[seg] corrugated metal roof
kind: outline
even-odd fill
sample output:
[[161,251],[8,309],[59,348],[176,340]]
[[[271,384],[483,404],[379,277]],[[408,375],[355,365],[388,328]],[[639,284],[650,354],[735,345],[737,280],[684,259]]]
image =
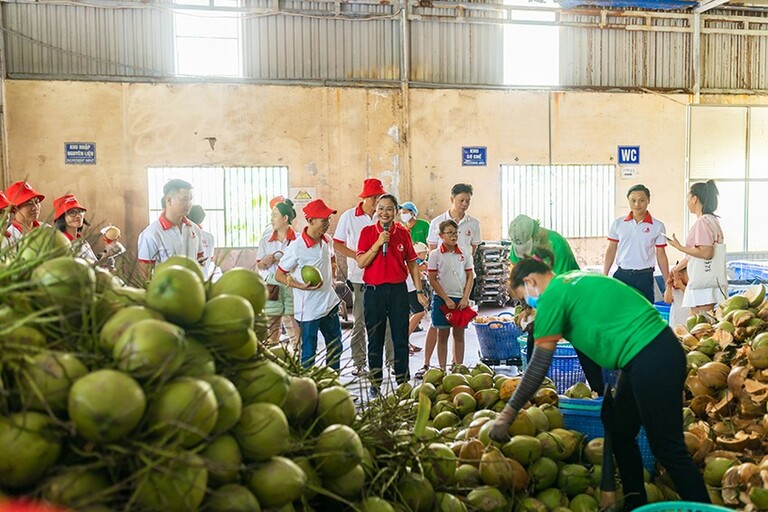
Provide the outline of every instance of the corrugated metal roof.
[[168,44],[173,34],[173,19],[169,12],[144,8],[126,9],[115,9],[39,3],[2,3],[9,73],[72,76],[86,75],[152,77],[167,76],[173,73],[173,46]]

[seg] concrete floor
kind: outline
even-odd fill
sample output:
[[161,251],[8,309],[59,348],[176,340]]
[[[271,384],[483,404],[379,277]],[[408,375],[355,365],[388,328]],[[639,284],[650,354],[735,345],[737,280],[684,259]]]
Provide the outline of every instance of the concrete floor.
[[[354,368],[351,358],[350,342],[351,328],[344,328],[342,334],[344,350],[341,361],[341,381],[352,392],[364,401],[368,399],[368,392],[370,385],[366,377],[356,377],[351,374]],[[464,364],[470,368],[480,360],[480,346],[474,326],[470,324],[465,333],[465,345]],[[424,364],[424,349],[410,356],[410,371],[413,384],[420,382],[412,378]],[[424,347],[429,320],[426,316],[421,323],[422,331],[413,333],[409,342],[420,347]],[[394,375],[387,372],[381,391],[385,393],[391,392],[397,385],[394,379]],[[480,306],[479,315],[495,315],[509,309],[490,306]],[[517,367],[498,366],[494,367],[495,371],[510,375],[517,374]],[[325,350],[324,341],[319,334],[318,351],[322,363]],[[451,354],[451,343],[449,339],[448,360],[448,365],[450,368]],[[437,355],[435,352],[432,357],[432,366],[437,366]]]

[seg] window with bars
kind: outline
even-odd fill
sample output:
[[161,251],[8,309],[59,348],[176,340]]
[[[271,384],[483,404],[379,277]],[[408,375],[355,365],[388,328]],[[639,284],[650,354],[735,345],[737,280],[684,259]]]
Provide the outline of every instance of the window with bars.
[[269,204],[270,199],[279,195],[288,196],[288,168],[283,166],[265,167],[157,167],[148,169],[149,221],[156,219],[162,211],[161,202],[163,186],[171,179],[177,178],[185,180],[193,184],[193,204],[200,204],[206,211],[206,218],[202,227],[213,234],[218,248],[234,248],[257,247],[264,233],[269,227],[271,214]]
[[611,165],[501,165],[502,183],[502,197],[503,239],[508,237],[507,228],[509,224],[517,215],[524,214],[532,218],[540,220],[542,226],[560,233],[564,237],[575,238],[598,237],[606,236],[614,215],[613,207],[615,199],[615,167]]
[[241,43],[241,19],[239,13],[231,11],[215,12],[210,7],[238,7],[238,0],[175,0],[179,7],[174,12],[176,74],[188,76],[224,76],[239,77],[243,75]]

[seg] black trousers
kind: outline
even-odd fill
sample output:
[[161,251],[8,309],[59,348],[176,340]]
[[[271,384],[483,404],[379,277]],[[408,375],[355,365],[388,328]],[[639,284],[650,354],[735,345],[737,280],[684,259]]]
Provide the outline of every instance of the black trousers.
[[[602,368],[595,362],[583,353],[576,349],[580,364],[590,387],[594,391],[601,397],[604,393],[604,382],[602,372]],[[534,341],[533,330],[534,322],[528,325],[528,339],[526,348],[527,356],[527,361],[531,360],[534,347]]]
[[630,270],[620,268],[614,273],[613,277],[630,286],[638,290],[649,302],[654,303],[655,296],[654,279],[653,269],[642,270],[638,271]]
[[386,284],[374,286],[366,285],[363,298],[365,322],[368,339],[368,362],[372,386],[380,387],[382,379],[382,361],[386,326],[388,319],[392,338],[394,351],[394,367],[397,384],[409,381],[408,323],[410,314],[407,287],[405,282],[396,284]]
[[612,434],[614,452],[623,485],[625,500],[625,510],[632,510],[646,504],[647,500],[643,482],[643,469],[641,455],[636,439],[642,424],[645,428],[652,452],[658,461],[668,472],[683,501],[710,503],[701,473],[697,469],[687,451],[683,435],[683,386],[686,374],[686,363],[685,354],[679,341],[668,327],[622,369],[623,374],[618,382],[609,424],[605,426]]

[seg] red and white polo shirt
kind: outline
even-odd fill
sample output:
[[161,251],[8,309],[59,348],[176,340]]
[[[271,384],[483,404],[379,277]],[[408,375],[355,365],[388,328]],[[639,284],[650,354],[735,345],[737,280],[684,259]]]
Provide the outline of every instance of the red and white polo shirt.
[[[363,210],[361,201],[357,206],[346,211],[340,216],[333,238],[334,241],[344,244],[353,251],[357,250],[360,234],[365,227],[372,225],[375,221],[375,216],[369,216]],[[347,277],[352,283],[363,284],[363,270],[358,267],[356,259],[352,258],[347,258]]]
[[196,260],[203,257],[202,237],[200,228],[185,217],[182,220],[181,229],[168,220],[162,213],[159,218],[141,232],[138,239],[138,260],[143,263],[159,263],[166,260],[173,255],[184,255]]
[[291,275],[294,280],[300,283],[304,283],[301,274],[302,266],[309,265],[316,267],[319,271],[323,282],[321,288],[314,290],[302,290],[292,287],[294,302],[294,315],[297,321],[306,322],[319,319],[327,315],[338,307],[340,300],[335,291],[333,279],[332,267],[334,258],[331,238],[324,234],[320,241],[316,241],[309,236],[305,228],[300,236],[286,247],[285,251],[278,264],[278,268],[285,273]]
[[[458,228],[458,245],[463,252],[471,257],[473,253],[473,247],[479,245],[482,241],[479,220],[465,213],[463,218],[457,222]],[[430,244],[440,244],[439,230],[439,226],[441,222],[452,219],[449,210],[431,220],[427,242]]]
[[437,278],[447,295],[452,298],[459,298],[463,297],[468,275],[472,275],[474,265],[472,256],[464,253],[458,245],[455,246],[454,250],[450,250],[441,242],[437,249],[431,250],[427,263],[429,273],[437,273]]
[[[391,284],[405,283],[408,272],[407,262],[415,261],[418,256],[414,250],[409,231],[398,223],[392,222],[390,229],[390,241],[387,247],[387,256],[383,255],[383,248],[379,250],[373,261],[363,271],[363,278],[365,283],[370,285]],[[357,249],[357,255],[362,254],[370,250],[383,230],[379,222],[362,229]]]
[[614,220],[609,231],[608,240],[618,243],[616,263],[620,268],[628,270],[641,270],[656,267],[656,248],[666,247],[667,243],[664,237],[666,230],[664,224],[658,220],[653,218],[649,212],[641,222],[636,222],[631,212],[628,216]]

